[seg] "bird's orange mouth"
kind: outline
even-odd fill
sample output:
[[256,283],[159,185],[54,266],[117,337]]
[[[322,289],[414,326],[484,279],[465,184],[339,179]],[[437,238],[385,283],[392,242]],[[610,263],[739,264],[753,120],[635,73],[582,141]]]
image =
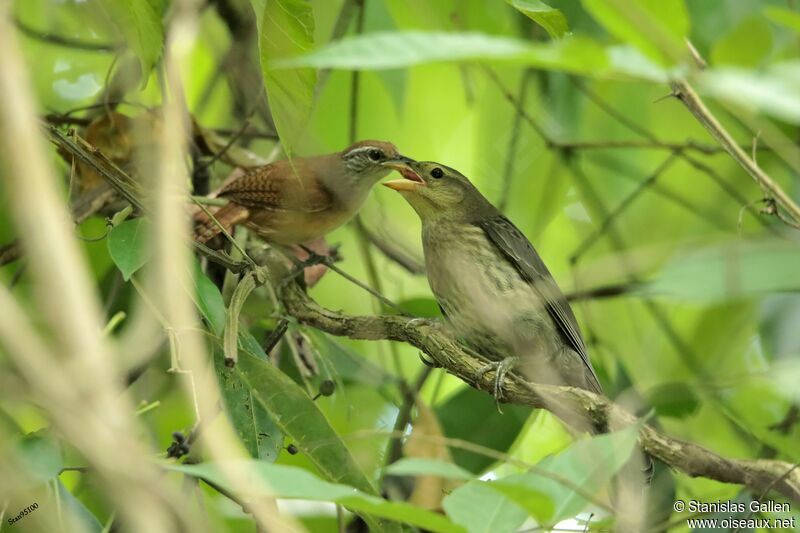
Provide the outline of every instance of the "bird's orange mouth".
[[418,183],[422,185],[426,185],[424,181],[415,171],[408,167],[404,167],[406,168],[398,169],[399,173],[407,180]]
[[419,187],[427,185],[418,173],[405,164],[390,164],[391,167],[396,170],[402,175],[404,179],[391,181],[383,183],[383,185],[397,191],[412,191]]

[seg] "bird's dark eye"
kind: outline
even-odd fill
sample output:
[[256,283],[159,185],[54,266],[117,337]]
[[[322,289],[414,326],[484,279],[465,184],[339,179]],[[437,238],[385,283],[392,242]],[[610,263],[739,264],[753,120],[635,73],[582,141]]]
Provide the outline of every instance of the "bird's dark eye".
[[368,157],[373,161],[380,161],[383,157],[383,153],[379,150],[375,149],[368,151]]
[[435,168],[430,171],[430,175],[434,178],[439,179],[443,177],[444,173],[442,169],[438,167]]

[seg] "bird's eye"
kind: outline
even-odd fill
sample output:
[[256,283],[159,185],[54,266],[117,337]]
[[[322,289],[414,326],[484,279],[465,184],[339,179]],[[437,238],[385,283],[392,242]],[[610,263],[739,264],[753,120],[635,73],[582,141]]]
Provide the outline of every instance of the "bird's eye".
[[373,161],[380,161],[383,157],[383,153],[379,150],[375,149],[368,151],[368,157]]
[[430,171],[430,175],[434,178],[439,179],[443,177],[444,173],[442,169],[438,167],[435,168]]

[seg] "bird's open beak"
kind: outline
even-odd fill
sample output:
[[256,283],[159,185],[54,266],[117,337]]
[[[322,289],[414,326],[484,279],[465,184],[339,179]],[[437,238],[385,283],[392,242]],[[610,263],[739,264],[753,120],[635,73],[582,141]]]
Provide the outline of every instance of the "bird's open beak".
[[398,171],[402,175],[404,179],[390,181],[383,183],[383,185],[397,191],[412,191],[422,186],[425,186],[425,182],[413,168],[411,164],[415,162],[412,159],[402,156],[395,159],[386,161],[381,164]]

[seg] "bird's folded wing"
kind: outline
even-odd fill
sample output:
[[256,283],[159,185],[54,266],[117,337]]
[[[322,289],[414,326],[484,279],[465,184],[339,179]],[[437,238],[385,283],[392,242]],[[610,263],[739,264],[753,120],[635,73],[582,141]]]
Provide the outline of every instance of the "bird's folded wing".
[[504,216],[501,215],[475,222],[485,233],[489,239],[515,268],[523,279],[535,289],[545,303],[548,313],[568,346],[578,353],[591,374],[597,392],[601,392],[601,386],[588,357],[587,350],[574,315],[566,299],[542,260],[524,234]]
[[300,211],[312,213],[326,210],[331,206],[334,200],[333,196],[312,173],[311,168],[301,168],[299,162],[295,162],[295,167],[287,161],[280,161],[263,167],[253,168],[221,190],[218,196],[228,199],[238,204],[251,208],[279,211]]

